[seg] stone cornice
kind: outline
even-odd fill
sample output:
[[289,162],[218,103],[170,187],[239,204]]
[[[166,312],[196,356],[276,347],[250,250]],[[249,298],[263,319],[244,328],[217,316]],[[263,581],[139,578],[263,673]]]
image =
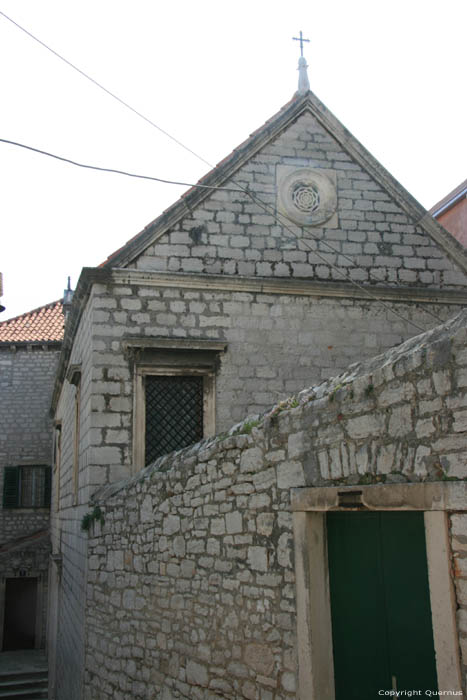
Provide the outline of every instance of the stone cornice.
[[102,268],[83,268],[74,293],[70,311],[66,320],[62,350],[57,371],[51,405],[50,414],[54,418],[55,411],[63,382],[65,378],[74,340],[81,318],[83,312],[91,292],[93,283],[105,283],[111,279],[111,274],[109,270]]
[[122,346],[124,350],[135,349],[160,350],[202,350],[218,352],[224,352],[227,348],[227,342],[218,341],[214,341],[207,339],[192,339],[170,338],[136,337],[124,337],[122,340]]
[[400,288],[376,286],[355,286],[349,283],[338,283],[313,281],[298,279],[287,279],[255,278],[235,276],[182,273],[168,273],[129,269],[111,269],[110,268],[83,268],[74,296],[72,306],[66,324],[64,338],[51,405],[51,416],[54,416],[62,385],[65,378],[75,335],[94,283],[135,284],[146,286],[165,287],[212,291],[224,291],[337,298],[359,299],[377,303],[378,301],[438,304],[467,305],[467,290],[444,290],[433,288]]
[[352,284],[300,279],[280,278],[266,278],[184,273],[168,273],[129,269],[112,269],[112,280],[116,283],[160,287],[169,287],[195,290],[245,292],[284,295],[291,295],[355,299],[361,299],[376,302],[381,301],[439,304],[467,304],[467,290],[411,287],[367,286],[362,285],[356,286]]

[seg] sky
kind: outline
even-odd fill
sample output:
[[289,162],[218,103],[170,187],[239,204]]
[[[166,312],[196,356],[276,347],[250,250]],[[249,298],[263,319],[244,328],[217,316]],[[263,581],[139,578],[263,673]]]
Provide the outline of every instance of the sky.
[[[312,91],[354,135],[424,207],[429,208],[466,178],[466,139],[467,93],[465,86],[467,3],[463,0],[329,0],[280,0],[171,0],[97,0],[0,0],[0,137],[84,163],[193,184],[208,171],[209,167],[91,83],[7,20],[5,14],[214,166],[289,101],[297,88],[298,32],[311,40],[304,48]],[[69,275],[74,289],[83,266],[96,267],[171,204],[188,188],[81,169],[0,141],[0,265],[4,288],[2,321],[61,298]]]

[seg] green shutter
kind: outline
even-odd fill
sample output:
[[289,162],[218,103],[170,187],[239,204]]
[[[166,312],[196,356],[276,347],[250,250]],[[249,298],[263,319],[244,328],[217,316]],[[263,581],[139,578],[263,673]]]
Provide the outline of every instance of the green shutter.
[[44,500],[43,507],[50,507],[51,499],[51,467],[44,467]]
[[19,467],[5,467],[4,470],[3,504],[3,508],[15,508],[19,506]]

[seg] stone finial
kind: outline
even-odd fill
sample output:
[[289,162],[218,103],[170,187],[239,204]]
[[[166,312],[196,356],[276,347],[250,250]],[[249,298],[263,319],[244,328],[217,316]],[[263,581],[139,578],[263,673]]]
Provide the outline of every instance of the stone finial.
[[310,90],[310,85],[307,72],[308,64],[307,66],[306,59],[302,56],[300,56],[298,64],[299,77],[298,84],[298,89],[297,94],[302,95],[306,93]]
[[310,84],[308,79],[307,70],[308,64],[307,66],[306,60],[303,55],[303,43],[308,43],[311,41],[308,39],[304,39],[303,35],[301,30],[298,37],[293,37],[293,40],[299,41],[301,54],[298,65],[299,75],[298,90],[296,94],[301,95],[306,94],[310,89]]

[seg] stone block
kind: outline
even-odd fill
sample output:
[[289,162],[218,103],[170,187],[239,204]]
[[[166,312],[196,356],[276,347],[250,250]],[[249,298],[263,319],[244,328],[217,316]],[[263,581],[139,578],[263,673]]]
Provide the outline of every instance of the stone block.
[[402,405],[404,406],[397,407],[392,410],[389,421],[388,432],[391,437],[401,437],[411,432],[413,428],[412,422],[411,405]]
[[422,477],[426,476],[427,474],[426,458],[431,454],[431,449],[424,445],[420,445],[417,449],[415,454],[414,469],[414,473]]
[[303,430],[299,432],[294,434],[289,435],[288,440],[288,453],[289,459],[293,459],[309,452],[311,444],[311,438],[309,434]]
[[223,516],[218,518],[212,518],[210,524],[210,533],[213,535],[224,535],[226,532],[226,522]]
[[305,479],[303,465],[297,461],[287,461],[277,465],[277,478],[278,488],[285,489],[296,487],[305,486]]
[[467,411],[459,411],[454,413],[454,419],[453,430],[456,432],[462,432],[467,431]]
[[242,453],[240,460],[240,471],[245,472],[253,472],[258,470],[262,467],[264,463],[264,459],[262,450],[257,447],[253,447],[246,450]]
[[250,567],[255,570],[264,572],[268,570],[268,555],[266,547],[256,546],[249,546],[248,549],[248,556],[247,560]]
[[231,534],[241,533],[243,530],[243,519],[241,513],[238,511],[234,511],[236,512],[226,513],[225,518],[226,533]]
[[271,649],[267,644],[253,643],[248,643],[245,648],[244,660],[247,666],[251,668],[257,673],[268,676],[274,671],[274,657]]
[[447,454],[440,457],[440,461],[443,468],[450,477],[456,477],[460,479],[467,479],[467,450],[462,453]]
[[354,439],[362,439],[367,437],[380,435],[384,428],[384,421],[381,415],[377,414],[368,414],[358,417],[349,419],[346,424],[347,431],[350,437]]
[[179,532],[180,528],[180,517],[177,515],[167,515],[163,521],[163,530],[164,534],[169,536],[177,532]]

